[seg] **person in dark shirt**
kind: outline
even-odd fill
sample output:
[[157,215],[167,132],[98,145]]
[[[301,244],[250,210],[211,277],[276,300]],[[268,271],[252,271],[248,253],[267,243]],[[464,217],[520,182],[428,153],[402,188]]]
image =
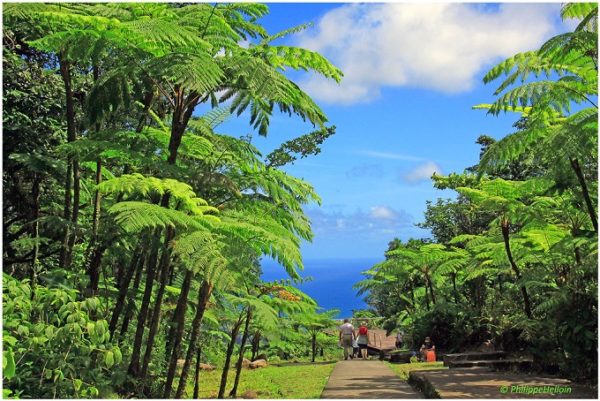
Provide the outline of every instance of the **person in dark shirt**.
[[430,337],[426,337],[425,340],[420,349],[421,355],[421,357],[423,361],[427,361],[427,352],[431,351],[435,351],[435,346]]
[[398,330],[397,334],[396,335],[395,345],[396,349],[401,349],[404,345],[404,338],[403,340],[404,335],[402,331],[403,330]]

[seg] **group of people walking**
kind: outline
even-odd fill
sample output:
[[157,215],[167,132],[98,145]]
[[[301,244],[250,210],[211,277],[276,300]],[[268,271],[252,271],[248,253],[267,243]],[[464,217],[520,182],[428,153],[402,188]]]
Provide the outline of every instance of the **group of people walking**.
[[366,322],[362,322],[356,332],[349,319],[344,319],[344,323],[339,328],[339,336],[340,344],[343,348],[344,352],[344,359],[353,358],[355,354],[354,349],[357,348],[360,356],[364,359],[368,359],[368,352],[367,347],[369,343],[368,334],[368,330]]
[[[339,328],[339,341],[344,351],[344,360],[358,356],[364,359],[368,359],[368,350],[369,340],[367,324],[365,321],[361,322],[358,330],[355,330],[349,319],[344,319],[344,323]],[[436,361],[435,350],[435,346],[430,337],[426,337],[424,342],[420,348],[419,355],[421,361]],[[401,349],[404,345],[404,333],[399,329],[395,338],[395,345],[397,349]],[[417,353],[413,351],[413,356]]]

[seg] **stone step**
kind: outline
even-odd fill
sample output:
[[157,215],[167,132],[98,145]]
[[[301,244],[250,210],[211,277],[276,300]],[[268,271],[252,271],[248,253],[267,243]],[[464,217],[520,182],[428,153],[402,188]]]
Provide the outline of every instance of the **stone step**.
[[449,366],[449,362],[464,361],[475,360],[479,361],[484,360],[494,360],[503,359],[506,357],[506,353],[503,351],[492,351],[490,352],[471,352],[463,353],[447,354],[443,356],[444,366]]
[[[414,371],[410,371],[408,382],[422,392],[424,398],[478,399],[496,399],[500,398],[515,399],[537,399],[541,398],[556,399],[598,399],[598,389],[574,383],[562,378],[534,373],[524,374],[520,372],[499,372],[484,368],[466,368],[464,369],[451,369]],[[550,389],[568,390],[553,393],[549,391],[542,393],[527,393],[523,391],[513,390],[513,387],[546,387]]]
[[391,363],[409,363],[410,359],[413,355],[413,351],[393,351],[395,352],[391,352],[386,355]]
[[530,369],[533,361],[530,359],[513,359],[491,360],[466,360],[452,361],[447,364],[450,369],[462,368],[485,367],[495,370],[504,370],[517,371]]

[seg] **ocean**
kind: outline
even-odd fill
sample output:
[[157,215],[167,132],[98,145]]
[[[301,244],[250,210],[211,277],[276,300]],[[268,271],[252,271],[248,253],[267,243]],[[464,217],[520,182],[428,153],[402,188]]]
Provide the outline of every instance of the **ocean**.
[[[296,286],[310,296],[324,309],[340,309],[337,318],[351,317],[352,310],[368,308],[362,297],[357,295],[357,291],[353,288],[354,284],[363,279],[361,272],[367,270],[380,261],[376,259],[315,259],[304,261],[304,270],[299,273],[303,278],[312,277],[312,281],[305,282]],[[263,271],[262,280],[271,281],[289,278],[283,268],[271,259],[263,259],[261,264]]]

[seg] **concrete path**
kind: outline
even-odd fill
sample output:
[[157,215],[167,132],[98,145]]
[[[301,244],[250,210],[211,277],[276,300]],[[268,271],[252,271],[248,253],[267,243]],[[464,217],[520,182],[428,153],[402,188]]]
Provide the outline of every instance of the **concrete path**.
[[481,399],[496,398],[542,398],[575,399],[597,399],[598,391],[573,383],[568,380],[555,377],[531,374],[504,372],[493,372],[483,368],[468,368],[466,369],[454,369],[411,372],[409,381],[422,389],[427,398],[477,398]]
[[412,387],[402,380],[383,362],[370,360],[354,359],[356,360],[341,361],[337,363],[320,398],[339,399],[407,399],[422,398],[420,393],[412,389]]

